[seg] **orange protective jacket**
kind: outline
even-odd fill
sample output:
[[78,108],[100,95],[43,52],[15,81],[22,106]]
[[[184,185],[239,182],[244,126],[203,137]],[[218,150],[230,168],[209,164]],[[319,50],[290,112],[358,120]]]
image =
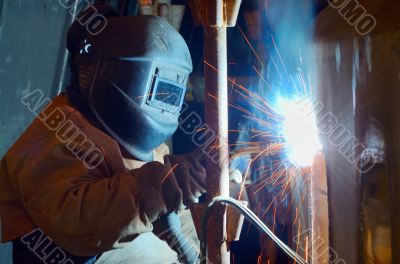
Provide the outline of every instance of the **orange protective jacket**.
[[[64,113],[69,121],[77,127],[96,147],[102,151],[104,158],[98,166],[90,168],[69,149],[66,142],[44,124],[43,119],[37,118],[6,154],[0,164],[0,215],[3,243],[20,237],[37,227],[41,228],[54,242],[64,249],[77,256],[93,256],[124,245],[121,241],[128,242],[141,233],[152,231],[152,225],[141,208],[138,197],[141,191],[135,176],[130,170],[141,166],[143,163],[132,160],[124,160],[117,142],[90,123],[74,108],[70,105],[65,95],[60,95],[47,107],[43,113],[51,113],[56,108]],[[168,149],[165,145],[155,153],[155,159],[161,161]],[[153,192],[154,198],[150,192],[148,199],[159,200],[161,196]]]

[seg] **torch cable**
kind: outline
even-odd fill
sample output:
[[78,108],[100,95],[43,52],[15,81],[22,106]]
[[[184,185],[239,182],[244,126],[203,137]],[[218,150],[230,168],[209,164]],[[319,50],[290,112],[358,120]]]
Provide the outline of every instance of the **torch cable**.
[[210,216],[211,210],[216,204],[223,203],[231,206],[241,213],[247,220],[269,236],[283,251],[297,263],[302,264],[308,264],[303,258],[282,241],[263,223],[261,219],[256,216],[251,210],[244,205],[238,201],[230,197],[218,196],[213,198],[211,202],[209,203],[202,220],[202,225],[200,242],[201,252],[201,263],[205,263],[206,259],[206,252],[207,230],[207,223]]

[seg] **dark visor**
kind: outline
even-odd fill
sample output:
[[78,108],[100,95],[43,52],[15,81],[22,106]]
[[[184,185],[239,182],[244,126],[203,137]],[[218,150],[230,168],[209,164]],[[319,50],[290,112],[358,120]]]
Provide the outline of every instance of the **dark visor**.
[[174,113],[180,110],[183,100],[185,93],[186,87],[162,78],[158,77],[155,82],[152,90],[148,98],[148,104],[158,108],[169,112]]

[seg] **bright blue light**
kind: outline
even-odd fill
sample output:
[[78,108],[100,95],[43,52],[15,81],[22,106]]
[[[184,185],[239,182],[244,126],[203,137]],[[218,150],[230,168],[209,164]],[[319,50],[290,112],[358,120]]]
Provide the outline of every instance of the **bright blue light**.
[[286,144],[286,153],[289,159],[294,165],[302,167],[307,167],[312,165],[313,159],[316,153],[322,149],[317,130],[315,114],[312,110],[312,104],[308,98],[287,99],[282,97],[278,99],[278,110],[284,119],[281,132]]

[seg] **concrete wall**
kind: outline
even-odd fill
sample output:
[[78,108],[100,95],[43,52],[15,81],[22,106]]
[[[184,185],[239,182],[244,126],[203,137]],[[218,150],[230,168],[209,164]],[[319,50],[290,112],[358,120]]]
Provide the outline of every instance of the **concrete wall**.
[[[358,1],[369,14],[373,16],[377,23],[375,28],[366,36],[361,35],[339,12],[340,8],[329,6],[319,15],[315,22],[316,50],[318,70],[318,90],[320,100],[336,117],[356,138],[366,146],[370,147],[366,135],[367,128],[371,125],[374,119],[380,125],[385,147],[386,160],[390,173],[392,208],[391,216],[392,224],[391,232],[392,236],[392,263],[399,263],[400,259],[399,247],[400,243],[400,232],[399,223],[400,219],[399,200],[400,192],[399,167],[400,139],[399,105],[398,101],[400,97],[399,85],[400,53],[400,19],[398,12],[400,5],[398,1],[381,0],[383,1],[365,0]],[[339,152],[337,147],[324,142],[327,164],[330,230],[330,246],[340,259],[347,263],[367,263],[362,252],[362,243],[363,231],[360,224],[360,211],[364,209],[365,204],[360,204],[360,193],[362,193],[361,178],[365,179],[365,173],[360,173]],[[329,1],[337,3],[349,2],[356,3],[356,1]],[[347,144],[356,144],[355,140]],[[376,241],[382,237],[375,237]]]
[[[36,89],[42,90],[45,95],[54,96],[58,92],[65,53],[64,37],[66,29],[71,21],[71,14],[56,0],[0,0],[0,158],[4,155],[7,150],[32,121],[34,117],[20,102],[21,97]],[[0,244],[0,263],[5,264],[12,263],[11,256],[11,244]]]

